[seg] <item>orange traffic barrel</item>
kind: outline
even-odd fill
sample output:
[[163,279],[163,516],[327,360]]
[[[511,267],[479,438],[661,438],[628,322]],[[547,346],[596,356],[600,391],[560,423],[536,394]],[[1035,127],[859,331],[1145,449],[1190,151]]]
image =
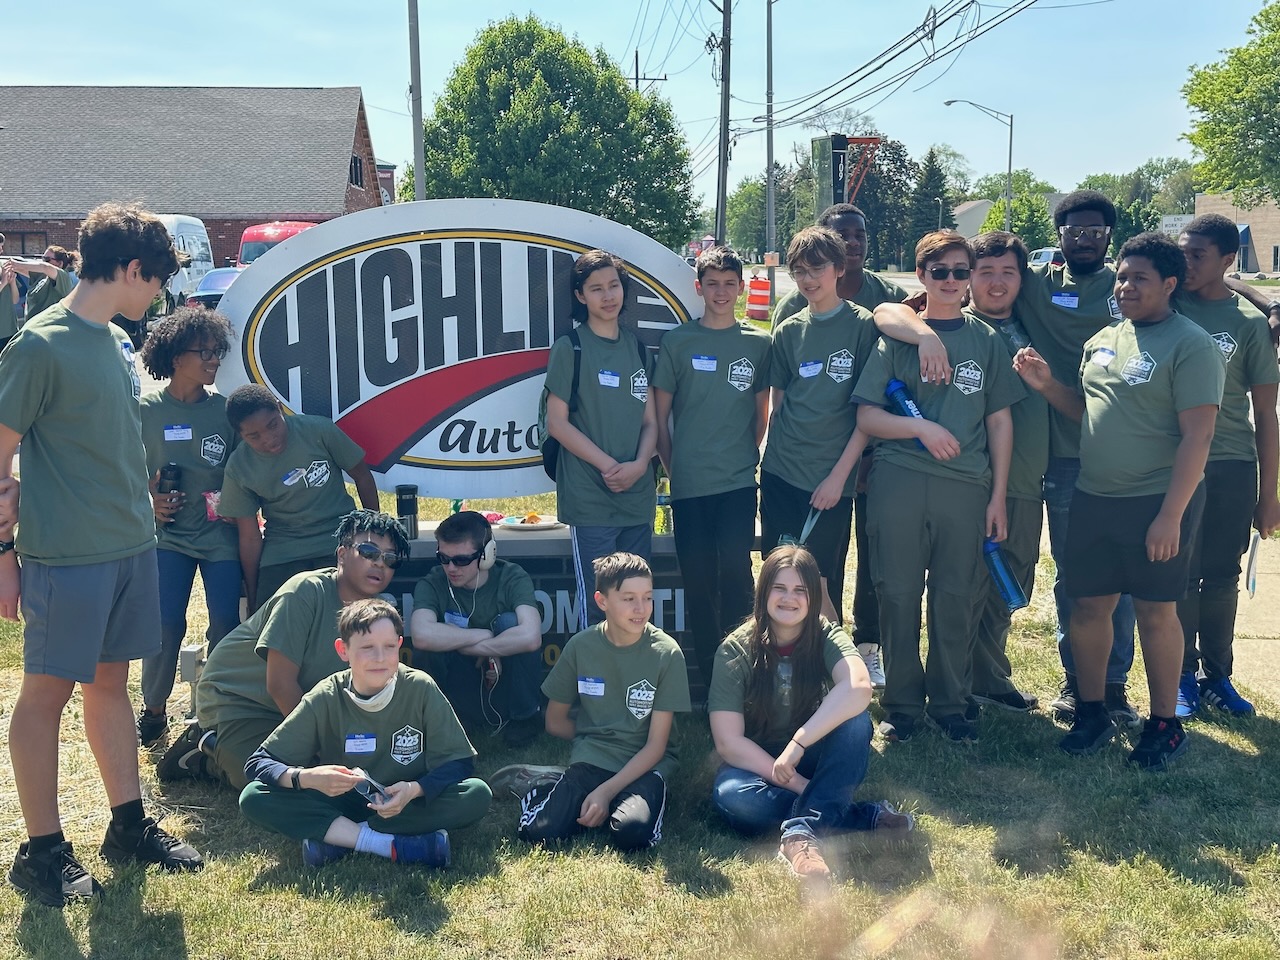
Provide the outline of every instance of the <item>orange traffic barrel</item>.
[[762,321],[769,319],[770,295],[770,282],[766,279],[753,275],[748,282],[748,293],[746,314],[749,319]]

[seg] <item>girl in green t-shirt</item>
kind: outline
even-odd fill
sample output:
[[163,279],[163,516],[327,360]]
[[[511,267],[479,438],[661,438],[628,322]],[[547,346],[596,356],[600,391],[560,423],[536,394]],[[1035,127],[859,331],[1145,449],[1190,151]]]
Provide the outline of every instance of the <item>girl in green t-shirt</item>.
[[744,833],[757,834],[781,827],[780,851],[802,881],[827,882],[831,873],[822,856],[820,838],[838,831],[880,829],[902,835],[913,828],[914,819],[885,803],[853,802],[852,796],[866,775],[872,730],[868,709],[873,691],[866,668],[843,628],[823,619],[820,614],[821,580],[816,560],[804,546],[776,547],[764,561],[756,586],[753,617],[722,643],[716,658],[708,704],[710,724],[717,751],[724,763],[713,785],[713,805],[731,826]]

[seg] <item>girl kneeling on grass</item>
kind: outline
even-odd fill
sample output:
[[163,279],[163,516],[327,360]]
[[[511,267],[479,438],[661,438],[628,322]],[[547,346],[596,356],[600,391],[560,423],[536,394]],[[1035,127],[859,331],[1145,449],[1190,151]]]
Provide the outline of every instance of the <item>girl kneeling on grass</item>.
[[857,802],[852,799],[867,770],[872,727],[868,710],[873,690],[864,664],[844,629],[820,616],[821,580],[815,558],[801,546],[780,546],[766,557],[756,586],[753,617],[721,643],[715,661],[708,702],[711,731],[723,765],[713,785],[713,805],[734,829],[753,835],[781,827],[780,854],[803,881],[826,882],[831,874],[821,854],[820,837],[847,830],[882,830],[903,835],[914,827],[914,818],[884,802]]

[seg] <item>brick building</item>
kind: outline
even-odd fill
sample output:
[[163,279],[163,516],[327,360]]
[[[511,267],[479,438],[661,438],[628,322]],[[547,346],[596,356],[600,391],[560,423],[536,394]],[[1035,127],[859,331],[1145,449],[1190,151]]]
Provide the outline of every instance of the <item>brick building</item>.
[[360,88],[148,87],[0,86],[0,233],[7,235],[6,253],[40,253],[50,242],[74,249],[78,227],[87,211],[107,200],[139,201],[154,212],[193,215],[205,221],[217,266],[235,255],[242,231],[248,225],[274,220],[322,221],[381,204],[378,171]]
[[1237,206],[1231,194],[1210,194],[1198,193],[1195,198],[1195,215],[1217,213],[1227,217],[1237,224],[1240,230],[1241,251],[1236,264],[1241,273],[1250,275],[1260,272],[1274,274],[1280,273],[1280,207],[1274,202],[1266,202],[1250,209]]

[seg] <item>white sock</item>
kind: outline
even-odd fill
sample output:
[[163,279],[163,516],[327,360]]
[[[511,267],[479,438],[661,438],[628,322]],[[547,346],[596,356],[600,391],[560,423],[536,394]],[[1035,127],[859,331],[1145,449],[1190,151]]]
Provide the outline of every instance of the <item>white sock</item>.
[[355,850],[358,852],[375,854],[390,859],[392,854],[393,835],[381,833],[372,830],[367,823],[362,823],[359,834],[356,839]]

